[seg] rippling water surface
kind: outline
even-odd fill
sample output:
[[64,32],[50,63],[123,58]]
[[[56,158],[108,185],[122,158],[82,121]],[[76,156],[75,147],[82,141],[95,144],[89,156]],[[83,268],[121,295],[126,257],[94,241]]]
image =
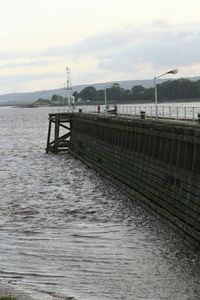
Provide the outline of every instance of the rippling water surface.
[[150,216],[140,207],[121,193],[107,181],[68,154],[60,155],[46,155],[44,149],[46,144],[48,108],[32,109],[0,108],[0,157],[1,161],[0,172],[0,276],[1,282],[7,282],[28,292],[36,299],[46,299],[47,295],[53,299],[107,300],[124,299],[149,299],[153,300],[168,299],[200,299],[200,271],[199,254],[183,243],[181,239],[160,221]]

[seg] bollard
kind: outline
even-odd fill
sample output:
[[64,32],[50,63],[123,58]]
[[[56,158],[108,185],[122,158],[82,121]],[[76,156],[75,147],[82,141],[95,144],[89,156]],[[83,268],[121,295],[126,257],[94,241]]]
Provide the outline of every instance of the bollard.
[[141,119],[145,119],[146,115],[146,112],[144,111],[140,111],[140,115]]

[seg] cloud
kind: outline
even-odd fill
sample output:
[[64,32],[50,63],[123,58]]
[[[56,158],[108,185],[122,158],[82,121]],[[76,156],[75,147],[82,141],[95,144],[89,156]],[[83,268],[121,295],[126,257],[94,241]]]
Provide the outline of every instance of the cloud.
[[117,30],[103,33],[91,36],[79,42],[69,45],[62,45],[54,47],[50,47],[42,50],[24,54],[17,52],[0,52],[0,59],[13,59],[21,58],[26,55],[30,55],[30,62],[24,63],[18,63],[14,62],[2,65],[0,65],[0,68],[4,68],[34,66],[41,66],[49,64],[57,59],[67,60],[72,62],[77,60],[82,61],[89,57],[96,61],[96,65],[103,70],[110,70],[127,72],[131,66],[137,69],[140,64],[150,64],[155,68],[164,68],[172,65],[178,66],[180,65],[185,66],[194,64],[200,62],[200,30],[198,30],[199,24],[194,24],[188,28],[185,26],[178,26],[174,27],[166,22],[158,20],[143,27],[127,27]]
[[61,73],[51,73],[47,72],[49,73],[27,73],[11,75],[8,76],[0,75],[0,80],[7,84],[11,84],[11,86],[14,82],[14,84],[24,82],[24,83],[26,82],[38,80],[38,81],[41,80],[54,78],[55,79],[60,77],[61,75]]
[[[0,52],[0,60],[7,60],[7,63],[1,64],[0,69],[7,69],[8,70],[15,69],[18,74],[7,76],[0,75],[1,80],[6,84],[12,84],[13,81],[20,83],[34,81],[46,80],[56,78],[63,81],[64,73],[64,69],[66,65],[72,66],[76,73],[73,77],[76,83],[116,80],[123,80],[131,78],[148,78],[160,71],[170,68],[184,68],[190,70],[190,74],[194,75],[198,75],[196,66],[200,64],[200,35],[199,24],[181,25],[173,25],[161,20],[157,20],[144,26],[128,26],[108,32],[102,32],[91,36],[72,44],[67,43],[57,46],[23,53],[19,51]],[[28,73],[24,73],[25,67],[30,68]],[[63,66],[59,73],[56,71]],[[197,73],[192,74],[192,70]],[[49,68],[50,72],[46,72]],[[34,69],[34,66],[39,68]]]
[[194,24],[192,28],[181,27],[175,28],[164,22],[157,22],[141,28],[125,28],[118,31],[93,36],[84,40],[65,49],[66,53],[68,53],[74,58],[84,59],[85,56],[91,56],[96,59],[99,67],[105,70],[123,71],[127,72],[130,68],[135,66],[136,70],[138,65],[145,64],[150,64],[155,68],[159,68],[171,66],[186,66],[200,62],[200,30],[196,29],[198,24]]
[[41,51],[36,51],[36,52],[31,54],[31,56],[34,60],[34,58],[43,57],[57,57],[66,55],[67,51],[68,53],[69,46],[64,45],[60,45],[62,46],[50,47],[45,49]]
[[3,60],[15,59],[20,57],[21,55],[21,53],[17,51],[0,51],[0,61]]
[[11,62],[4,64],[0,64],[0,69],[9,69],[24,68],[40,66],[45,66],[50,65],[54,62],[52,60],[48,59],[41,59],[39,60],[32,60],[25,62]]

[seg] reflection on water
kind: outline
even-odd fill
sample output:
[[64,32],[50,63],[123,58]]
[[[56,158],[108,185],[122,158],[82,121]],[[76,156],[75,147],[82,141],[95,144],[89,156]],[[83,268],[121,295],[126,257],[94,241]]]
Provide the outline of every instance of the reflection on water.
[[85,299],[89,300],[126,299],[200,299],[199,279],[200,281],[199,254],[183,243],[183,241],[165,225],[149,215],[140,207],[121,193],[93,171],[69,155],[45,155],[44,150],[46,141],[48,108],[32,109],[0,108],[0,124],[1,132],[0,155],[1,160],[0,173],[0,197],[1,201],[0,218],[0,280],[9,282],[14,286],[19,286],[33,295],[39,293],[39,297],[34,299],[47,299],[45,295],[51,295],[53,299]]

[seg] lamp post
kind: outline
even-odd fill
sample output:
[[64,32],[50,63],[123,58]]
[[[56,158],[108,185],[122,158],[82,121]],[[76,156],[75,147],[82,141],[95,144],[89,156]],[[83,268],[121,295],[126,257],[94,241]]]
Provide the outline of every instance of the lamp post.
[[157,79],[167,74],[176,74],[178,71],[178,69],[175,69],[171,70],[162,74],[158,76],[154,77],[154,81],[155,97],[155,101],[156,115],[156,119],[158,119],[158,106],[157,91]]
[[104,87],[104,97],[105,111],[107,115],[107,95],[106,90],[108,86],[106,87]]
[[107,88],[111,87],[115,85],[120,85],[120,83],[116,83],[118,82],[104,86],[104,98],[105,110],[106,116],[107,114],[108,110],[107,95],[107,91],[106,93]]

